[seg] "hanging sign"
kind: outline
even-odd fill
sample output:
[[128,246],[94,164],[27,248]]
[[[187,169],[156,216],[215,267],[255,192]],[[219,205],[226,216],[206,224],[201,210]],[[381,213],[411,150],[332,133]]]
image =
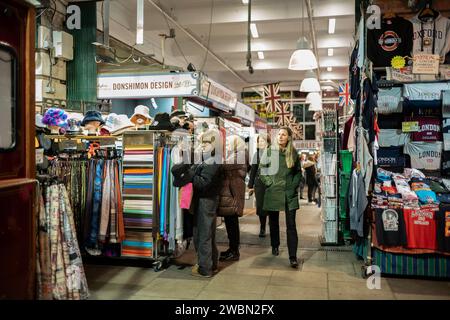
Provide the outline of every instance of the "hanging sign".
[[227,88],[205,76],[203,76],[201,80],[200,97],[204,98],[213,103],[213,105],[221,109],[220,105],[224,106],[227,110],[233,110],[236,108],[237,98],[237,94]]
[[248,121],[252,123],[255,122],[255,110],[243,103],[238,101],[236,105],[235,114],[235,116]]
[[320,141],[312,141],[298,140],[294,140],[293,143],[295,148],[298,149],[318,149],[322,146],[322,142]]
[[198,94],[198,81],[199,77],[198,73],[175,73],[161,74],[129,75],[112,75],[106,74],[97,76],[97,99],[126,98],[139,98],[162,97],[179,97],[194,96]]
[[427,54],[415,54],[413,58],[413,73],[416,74],[438,74],[439,72],[439,63],[440,59],[439,55]]
[[402,132],[418,132],[419,130],[419,125],[418,121],[412,121],[410,122],[402,122]]

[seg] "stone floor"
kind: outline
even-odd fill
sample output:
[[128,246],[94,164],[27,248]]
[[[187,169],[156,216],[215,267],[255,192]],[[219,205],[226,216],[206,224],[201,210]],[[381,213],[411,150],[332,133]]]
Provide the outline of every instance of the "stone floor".
[[[156,273],[152,268],[143,268],[124,266],[111,266],[89,265],[85,267],[92,299],[120,299],[153,300],[157,299],[220,300],[228,299],[235,300],[251,300],[268,299],[272,300],[335,299],[362,299],[366,300],[381,299],[415,299],[450,300],[450,282],[429,280],[381,278],[381,288],[371,290],[367,288],[366,280],[361,277],[361,268],[362,262],[358,261],[348,246],[328,250],[320,247],[318,236],[321,232],[320,211],[316,206],[303,203],[297,218],[300,248],[298,257],[303,261],[298,270],[290,268],[283,229],[284,221],[280,221],[282,246],[278,257],[271,256],[270,237],[262,239],[258,237],[259,223],[257,216],[250,212],[240,219],[241,239],[241,256],[238,262],[219,263],[219,274],[209,279],[201,279],[191,276],[191,270],[189,266],[195,264],[195,253],[191,247],[176,263],[178,264]],[[227,239],[223,224],[219,223],[217,239],[219,250],[225,250],[227,246]]]

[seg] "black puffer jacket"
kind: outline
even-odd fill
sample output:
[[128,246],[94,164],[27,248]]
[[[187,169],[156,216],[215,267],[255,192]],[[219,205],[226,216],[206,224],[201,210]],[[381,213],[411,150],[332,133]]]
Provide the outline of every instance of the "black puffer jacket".
[[217,208],[220,189],[220,180],[221,166],[214,163],[214,157],[206,160],[199,165],[195,165],[191,167],[189,175],[192,175],[192,181],[194,190],[193,199],[193,206],[194,212],[198,213],[199,211],[208,212],[214,212],[215,214]]
[[247,170],[247,166],[244,164],[224,164],[222,167],[222,172],[221,177],[222,177],[218,212],[218,216],[230,216],[235,215],[242,216],[245,203],[245,179]]

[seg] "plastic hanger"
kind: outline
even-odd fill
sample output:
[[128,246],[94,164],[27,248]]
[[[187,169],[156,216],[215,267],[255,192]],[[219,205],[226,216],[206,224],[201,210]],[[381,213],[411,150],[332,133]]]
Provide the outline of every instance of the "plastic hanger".
[[420,11],[418,15],[419,19],[428,18],[436,18],[439,14],[439,12],[433,9],[431,3],[431,1],[429,1],[424,8]]

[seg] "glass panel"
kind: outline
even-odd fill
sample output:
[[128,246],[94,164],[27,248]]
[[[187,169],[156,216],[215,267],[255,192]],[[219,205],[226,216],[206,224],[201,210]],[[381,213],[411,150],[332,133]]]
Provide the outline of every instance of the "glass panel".
[[306,111],[305,116],[305,122],[314,122],[315,120],[314,121],[313,116],[315,112],[316,111]]
[[6,47],[0,45],[0,115],[1,113],[0,122],[0,150],[10,149],[14,147],[15,143],[15,123],[14,118],[16,107],[16,62],[16,56]]
[[283,91],[281,92],[280,93],[281,99],[291,99],[291,91]]
[[316,140],[316,125],[305,125],[305,140]]
[[296,118],[298,123],[299,122],[304,122],[304,118],[303,120],[304,114],[304,105],[298,104],[294,104],[293,107],[293,114]]

